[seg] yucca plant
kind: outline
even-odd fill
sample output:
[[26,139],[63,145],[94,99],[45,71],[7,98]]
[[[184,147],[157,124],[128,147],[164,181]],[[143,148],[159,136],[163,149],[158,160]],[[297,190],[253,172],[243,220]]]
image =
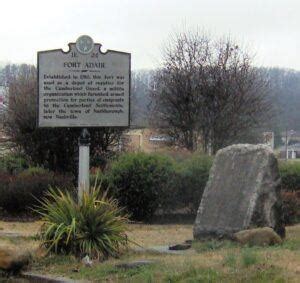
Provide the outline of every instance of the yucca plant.
[[90,193],[84,193],[80,206],[69,192],[65,193],[59,190],[50,189],[47,195],[40,201],[40,205],[36,210],[42,217],[43,224],[40,235],[43,244],[48,250],[57,253],[70,253],[79,256],[88,255],[93,258],[105,258],[109,256],[117,256],[120,252],[121,248],[127,246],[126,225],[128,219],[126,215],[123,215],[123,209],[119,207],[116,200],[107,196],[107,194],[101,192],[100,188],[95,186]]

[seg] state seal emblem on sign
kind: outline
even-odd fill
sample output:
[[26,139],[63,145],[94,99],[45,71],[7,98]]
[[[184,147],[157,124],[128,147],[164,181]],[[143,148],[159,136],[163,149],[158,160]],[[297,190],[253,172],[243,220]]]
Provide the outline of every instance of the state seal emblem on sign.
[[92,51],[94,47],[94,43],[92,38],[90,36],[86,35],[83,35],[79,37],[76,42],[76,47],[78,51],[82,54],[88,54]]

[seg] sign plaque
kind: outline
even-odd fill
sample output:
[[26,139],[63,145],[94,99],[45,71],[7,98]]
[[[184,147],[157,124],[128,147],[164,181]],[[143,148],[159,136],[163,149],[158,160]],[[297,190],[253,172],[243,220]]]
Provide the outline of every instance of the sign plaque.
[[38,52],[38,127],[45,127],[129,127],[130,83],[130,69],[131,57],[130,53],[108,50],[104,54],[101,50],[101,44],[93,42],[90,36],[84,35],[79,37],[76,43],[69,43],[69,51],[65,52],[61,49],[42,51]]

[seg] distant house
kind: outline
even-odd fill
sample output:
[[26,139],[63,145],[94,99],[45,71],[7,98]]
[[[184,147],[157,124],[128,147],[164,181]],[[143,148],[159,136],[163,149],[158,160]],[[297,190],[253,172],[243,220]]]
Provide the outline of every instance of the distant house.
[[291,159],[296,159],[300,158],[300,143],[296,143],[288,146],[286,151],[286,146],[283,146],[279,148],[279,158],[286,159],[284,158]]
[[299,142],[300,144],[300,131],[294,130],[288,130],[287,132],[285,131],[281,132],[281,139],[283,143],[285,143],[287,138],[288,142],[289,144],[291,140],[292,141],[295,143],[295,142]]
[[123,137],[124,142],[125,150],[130,151],[137,151],[154,152],[158,150],[159,149],[167,147],[171,145],[173,141],[173,139],[169,136],[165,134],[161,134],[159,130],[155,129],[144,128],[142,129],[133,129],[124,134]]

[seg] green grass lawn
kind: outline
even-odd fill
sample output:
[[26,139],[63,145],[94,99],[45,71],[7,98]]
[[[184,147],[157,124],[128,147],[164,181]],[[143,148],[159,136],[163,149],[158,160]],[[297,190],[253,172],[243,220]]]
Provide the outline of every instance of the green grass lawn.
[[[74,279],[84,279],[101,282],[300,282],[300,225],[287,227],[287,237],[282,245],[270,247],[241,247],[236,244],[227,241],[221,242],[212,241],[200,242],[194,242],[192,249],[183,255],[158,254],[150,251],[142,252],[134,252],[131,248],[123,253],[120,258],[116,259],[111,258],[107,261],[94,263],[93,268],[85,267],[78,260],[71,256],[57,256],[53,255],[36,258],[30,267],[32,272],[68,277]],[[129,225],[129,237],[134,241],[145,247],[164,245],[179,243],[192,238],[192,225]],[[22,224],[15,223],[11,225],[0,221],[0,232],[7,231],[17,231],[23,236],[19,239],[10,240],[0,237],[0,244],[18,248],[19,246],[31,248],[36,248],[39,244],[31,235],[38,230],[40,223]],[[153,260],[154,264],[148,266],[127,270],[117,268],[115,264],[143,259]]]

